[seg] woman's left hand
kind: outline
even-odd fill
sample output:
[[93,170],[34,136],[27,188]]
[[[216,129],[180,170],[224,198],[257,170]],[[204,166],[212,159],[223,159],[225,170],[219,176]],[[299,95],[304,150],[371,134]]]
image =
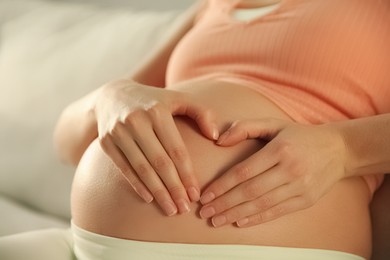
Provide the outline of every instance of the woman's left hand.
[[222,146],[232,146],[244,140],[254,138],[261,138],[269,141],[264,147],[245,160],[236,165],[230,169],[206,188],[201,197],[202,207],[200,214],[202,218],[212,218],[212,224],[216,227],[236,222],[239,227],[247,227],[270,221],[286,215],[312,206],[339,180],[345,176],[345,166],[346,149],[342,135],[327,125],[305,125],[274,119],[267,119],[263,120],[250,120],[236,122],[224,133],[220,137],[217,143]]

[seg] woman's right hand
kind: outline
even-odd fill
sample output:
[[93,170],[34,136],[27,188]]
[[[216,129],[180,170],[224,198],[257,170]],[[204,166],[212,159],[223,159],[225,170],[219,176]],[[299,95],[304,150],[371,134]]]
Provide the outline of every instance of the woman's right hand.
[[94,111],[97,122],[100,143],[104,151],[114,162],[139,196],[149,203],[155,199],[167,216],[189,212],[189,201],[199,201],[200,191],[197,180],[194,175],[191,161],[187,150],[172,117],[176,115],[185,115],[195,120],[201,131],[206,137],[216,140],[219,135],[215,124],[212,110],[204,106],[185,93],[152,87],[142,85],[130,80],[120,80],[105,85],[101,88],[96,100]]

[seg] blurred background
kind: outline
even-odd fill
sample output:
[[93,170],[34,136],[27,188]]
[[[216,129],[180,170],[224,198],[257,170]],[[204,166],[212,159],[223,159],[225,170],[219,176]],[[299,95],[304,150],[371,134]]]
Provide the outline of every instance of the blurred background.
[[[166,10],[179,9],[183,9],[187,7],[197,0],[110,0],[67,0],[73,2],[79,2],[77,3],[83,2],[91,4],[111,6],[129,7],[132,8],[152,10]],[[61,0],[49,0],[52,1],[63,1]]]
[[68,227],[70,216],[69,197],[74,168],[62,164],[55,155],[52,143],[52,134],[57,120],[63,109],[70,103],[107,82],[130,74],[139,61],[149,53],[155,44],[169,35],[180,21],[183,10],[190,6],[195,0],[172,0],[168,1],[142,0],[0,0],[0,232],[0,236],[31,230],[54,227]]

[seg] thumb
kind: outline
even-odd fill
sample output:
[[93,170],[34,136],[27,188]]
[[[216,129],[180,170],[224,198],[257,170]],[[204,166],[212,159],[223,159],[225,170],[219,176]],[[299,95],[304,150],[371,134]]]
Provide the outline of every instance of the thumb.
[[197,124],[201,132],[208,138],[212,140],[217,140],[219,136],[219,131],[215,122],[216,116],[215,112],[210,108],[194,100],[188,98],[183,100],[178,104],[177,102],[175,108],[172,112],[173,115],[185,115],[189,117],[194,120]]
[[217,144],[221,146],[231,146],[236,144],[247,139],[261,138],[263,139],[270,140],[274,138],[285,126],[286,122],[276,119],[261,119],[257,120],[243,120],[234,122],[229,129],[228,129],[218,138]]

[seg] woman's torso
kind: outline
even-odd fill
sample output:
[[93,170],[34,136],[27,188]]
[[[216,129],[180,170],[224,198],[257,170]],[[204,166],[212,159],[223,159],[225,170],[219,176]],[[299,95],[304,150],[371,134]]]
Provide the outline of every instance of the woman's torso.
[[[389,1],[296,0],[282,1],[282,6],[264,17],[245,22],[234,21],[228,16],[232,1],[212,0],[213,4],[226,3],[217,13],[204,13],[195,27],[183,40],[175,51],[169,65],[167,78],[170,88],[191,93],[218,112],[219,127],[223,129],[236,119],[272,117],[314,123],[364,116],[390,111],[388,98],[390,79],[384,68],[389,67],[389,59],[381,57],[390,51],[385,48],[390,36],[384,34],[388,25],[379,23],[388,21]],[[208,221],[199,218],[200,205],[194,202],[191,213],[173,217],[165,217],[157,206],[144,203],[137,197],[128,184],[100,149],[95,141],[83,157],[76,174],[72,194],[72,214],[76,225],[91,231],[109,236],[136,240],[193,243],[228,244],[247,244],[334,249],[369,257],[371,246],[371,233],[368,206],[371,194],[362,178],[353,178],[341,181],[313,207],[289,215],[268,223],[249,228],[241,229],[232,225],[220,228],[213,228]],[[261,148],[263,143],[251,139],[231,148],[221,148],[201,135],[193,123],[182,118],[176,118],[177,126],[188,148],[202,188],[230,167]],[[240,80],[231,82],[216,81],[213,74],[221,73]],[[253,41],[253,34],[258,38],[258,42],[242,47],[246,41]],[[372,15],[377,7],[382,7],[377,15]],[[224,51],[224,44],[231,48]],[[279,25],[279,31],[275,31],[275,25]],[[230,52],[235,49],[240,52]],[[195,78],[199,80],[186,81]],[[358,25],[358,30],[353,30]]]
[[[213,228],[207,220],[200,219],[199,215],[200,203],[192,203],[191,213],[167,218],[158,208],[156,204],[149,205],[139,199],[130,186],[100,149],[95,141],[87,151],[79,165],[74,181],[72,195],[72,214],[75,224],[90,231],[109,236],[135,240],[190,243],[225,244],[245,244],[330,249],[348,252],[368,257],[370,253],[371,243],[370,221],[368,208],[370,194],[364,181],[360,178],[347,179],[339,183],[313,207],[289,215],[268,223],[249,228],[240,228],[230,225],[220,228]],[[191,93],[205,104],[214,108],[218,115],[218,125],[222,130],[234,120],[246,118],[262,118],[271,117],[291,120],[288,116],[267,99],[250,89],[234,84],[217,81],[194,81],[179,85],[174,89]],[[189,151],[202,189],[215,178],[236,163],[242,160],[262,147],[263,143],[257,140],[249,140],[231,148],[221,148],[201,135],[192,122],[178,117],[175,121]]]

